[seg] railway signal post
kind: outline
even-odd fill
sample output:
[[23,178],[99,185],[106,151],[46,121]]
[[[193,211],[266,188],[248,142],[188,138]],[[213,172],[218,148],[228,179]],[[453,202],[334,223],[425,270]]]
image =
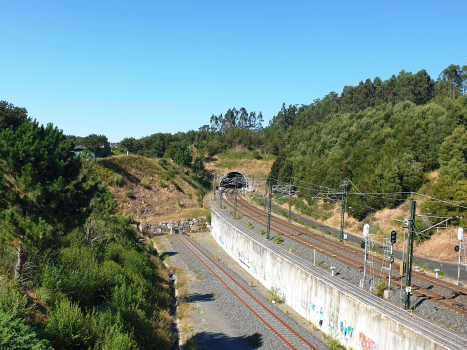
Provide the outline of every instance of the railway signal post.
[[405,293],[404,306],[405,310],[410,310],[410,301],[412,276],[413,254],[413,250],[415,230],[415,223],[416,201],[412,199],[410,201],[410,208],[409,231],[408,236],[407,257],[406,266],[405,289]]

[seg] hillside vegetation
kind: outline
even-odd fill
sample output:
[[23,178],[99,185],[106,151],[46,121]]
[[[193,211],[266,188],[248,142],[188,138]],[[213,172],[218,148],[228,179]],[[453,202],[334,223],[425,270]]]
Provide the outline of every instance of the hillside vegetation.
[[117,211],[124,215],[131,215],[137,220],[142,222],[192,218],[198,216],[206,216],[206,211],[203,207],[204,196],[207,191],[199,181],[197,177],[177,166],[169,160],[148,158],[143,156],[131,155],[121,155],[98,160],[96,172],[103,183],[107,184],[118,204]]
[[93,160],[72,156],[73,143],[59,130],[51,125],[43,126],[28,118],[25,110],[7,104],[0,109],[0,265],[0,347],[7,349],[143,349],[151,348],[172,349],[169,306],[171,298],[168,273],[152,248],[139,242],[140,237],[130,226],[134,218],[118,214],[113,196],[95,175],[97,166]]

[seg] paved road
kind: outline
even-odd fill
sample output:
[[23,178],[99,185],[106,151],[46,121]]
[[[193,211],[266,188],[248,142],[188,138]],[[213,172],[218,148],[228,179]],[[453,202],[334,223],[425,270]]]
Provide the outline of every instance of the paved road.
[[[439,268],[445,272],[445,276],[453,281],[457,281],[458,269],[458,264],[444,263],[446,262],[441,263],[437,261],[417,256],[414,256],[414,266],[421,266],[426,265],[430,269]],[[333,234],[340,235],[340,230],[328,226],[322,223],[313,220],[307,217],[292,213],[291,218],[296,218],[308,225],[315,225],[321,232],[329,231]],[[360,244],[362,240],[363,236],[358,236],[354,234],[346,232],[348,241]],[[460,279],[467,285],[467,268],[461,265]],[[402,251],[393,250],[395,258],[402,260]],[[252,194],[264,202],[264,195],[261,193],[248,193],[247,196]],[[284,209],[272,202],[272,210],[284,211]],[[382,245],[376,245],[378,250],[382,253]]]

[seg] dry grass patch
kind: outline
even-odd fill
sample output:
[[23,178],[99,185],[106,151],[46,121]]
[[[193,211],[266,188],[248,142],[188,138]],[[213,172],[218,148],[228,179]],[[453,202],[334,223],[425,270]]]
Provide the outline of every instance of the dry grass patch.
[[[182,219],[192,218],[193,212],[200,208],[196,201],[197,195],[197,190],[187,183],[176,173],[182,170],[171,169],[166,170],[159,165],[155,159],[132,155],[121,155],[98,160],[96,173],[102,181],[108,185],[110,191],[118,203],[118,211],[124,215],[131,215],[138,221],[143,223],[177,218]],[[132,197],[125,194],[131,193]]]

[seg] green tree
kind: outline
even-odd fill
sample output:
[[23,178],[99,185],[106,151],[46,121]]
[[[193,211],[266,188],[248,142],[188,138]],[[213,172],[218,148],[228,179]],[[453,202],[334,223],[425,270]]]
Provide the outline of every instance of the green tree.
[[89,207],[91,200],[97,192],[105,191],[96,177],[90,178],[81,174],[81,158],[72,156],[70,151],[73,147],[73,143],[58,129],[49,124],[45,127],[35,121],[22,124],[16,131],[12,128],[5,130],[0,136],[0,158],[1,170],[0,187],[1,191],[0,202],[0,226],[2,233],[0,238],[3,242],[14,246],[17,250],[18,256],[15,268],[15,277],[19,277],[22,272],[22,268],[27,251],[53,244],[57,236],[82,224],[90,211]]
[[104,135],[91,134],[84,138],[83,142],[83,146],[87,147],[88,149],[96,155],[100,150],[102,145],[103,146],[108,146],[109,142],[106,136]]
[[16,129],[28,120],[28,111],[24,108],[15,107],[14,105],[5,101],[0,101],[0,132],[7,128],[11,126]]
[[194,161],[193,168],[194,173],[198,175],[199,175],[205,172],[204,161],[205,161],[205,157],[203,155],[199,155],[201,156],[196,157]]
[[173,160],[177,152],[178,151],[184,148],[184,146],[179,142],[171,142],[167,148],[165,153]]

